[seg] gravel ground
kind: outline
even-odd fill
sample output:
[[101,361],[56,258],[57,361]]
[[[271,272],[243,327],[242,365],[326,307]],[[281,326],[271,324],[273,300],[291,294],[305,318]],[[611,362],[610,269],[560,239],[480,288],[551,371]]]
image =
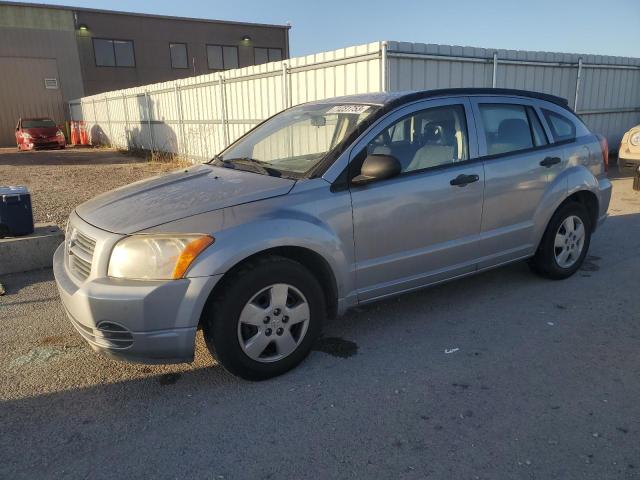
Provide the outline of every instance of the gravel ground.
[[18,152],[14,149],[0,149],[0,184],[26,185],[31,192],[34,217],[35,222],[52,222],[63,228],[70,213],[76,206],[98,194],[141,179],[180,167],[177,163],[153,163],[109,149],[68,148],[64,150],[56,150],[25,152]]
[[268,382],[249,383],[230,376],[214,363],[199,336],[195,363],[169,366],[145,366],[118,362],[96,355],[81,339],[64,316],[50,270],[3,277],[9,292],[0,299],[0,478],[207,478],[211,479],[366,478],[423,479],[640,479],[640,278],[640,192],[631,191],[631,179],[615,179],[610,219],[593,238],[590,254],[581,271],[568,280],[555,282],[537,278],[521,263],[358,309],[326,325],[325,336],[308,359],[292,372]]

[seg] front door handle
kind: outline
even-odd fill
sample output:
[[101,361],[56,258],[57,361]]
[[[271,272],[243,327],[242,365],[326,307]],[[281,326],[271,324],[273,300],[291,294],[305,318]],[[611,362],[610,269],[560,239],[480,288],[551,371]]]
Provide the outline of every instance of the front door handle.
[[540,162],[540,165],[545,167],[548,168],[552,167],[554,165],[561,163],[561,159],[558,157],[546,157],[545,159]]
[[450,185],[463,187],[470,183],[477,182],[480,176],[475,174],[471,175],[460,174],[455,178],[450,181]]

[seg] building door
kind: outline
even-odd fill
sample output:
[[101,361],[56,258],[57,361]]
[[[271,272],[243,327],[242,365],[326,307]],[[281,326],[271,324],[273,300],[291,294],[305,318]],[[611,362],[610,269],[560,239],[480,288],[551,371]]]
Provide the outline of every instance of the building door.
[[65,111],[57,66],[55,59],[10,57],[0,57],[0,72],[2,72],[2,89],[0,93],[0,146],[10,146],[15,145],[15,128],[19,117],[49,117],[61,125],[65,119]]

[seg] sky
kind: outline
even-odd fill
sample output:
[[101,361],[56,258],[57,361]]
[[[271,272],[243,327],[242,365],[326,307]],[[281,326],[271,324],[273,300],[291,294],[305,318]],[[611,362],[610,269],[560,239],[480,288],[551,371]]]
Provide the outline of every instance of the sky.
[[60,4],[94,8],[166,15],[279,24],[290,23],[290,56],[298,56],[381,40],[391,40],[495,48],[613,55],[640,57],[640,0],[530,0],[523,2],[516,0],[378,0],[360,1],[338,0],[307,1],[303,0],[154,0],[31,0],[35,3]]

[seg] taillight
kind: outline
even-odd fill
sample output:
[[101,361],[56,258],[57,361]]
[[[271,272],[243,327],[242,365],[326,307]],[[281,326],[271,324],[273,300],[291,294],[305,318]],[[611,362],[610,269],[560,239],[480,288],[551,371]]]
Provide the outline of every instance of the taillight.
[[604,167],[606,173],[608,171],[609,159],[609,150],[608,141],[606,137],[600,134],[595,134],[598,139],[601,147]]

